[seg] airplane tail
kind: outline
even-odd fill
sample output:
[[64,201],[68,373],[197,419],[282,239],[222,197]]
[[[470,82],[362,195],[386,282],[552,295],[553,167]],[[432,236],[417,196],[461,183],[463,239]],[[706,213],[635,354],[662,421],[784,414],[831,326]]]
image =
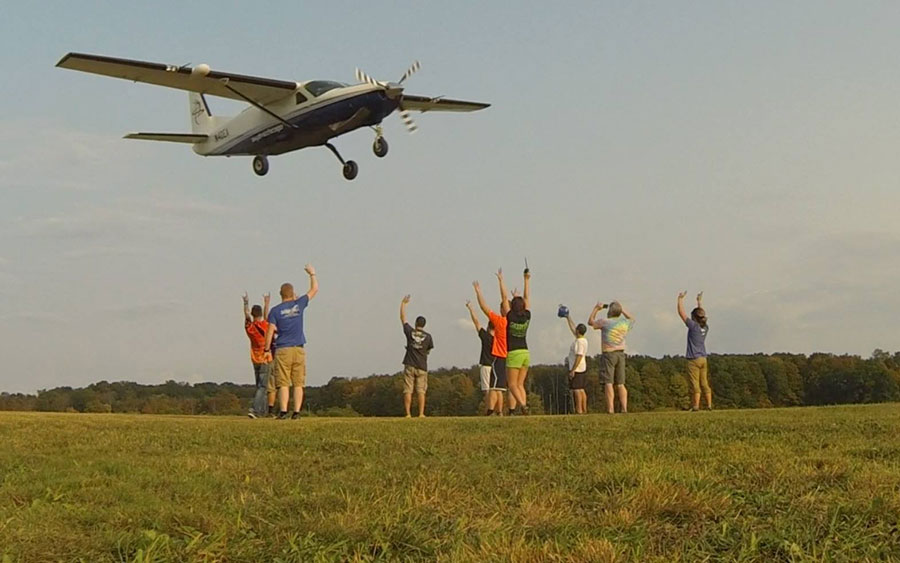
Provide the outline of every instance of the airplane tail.
[[212,117],[207,102],[202,94],[194,92],[189,92],[189,104],[191,123],[191,129],[193,134],[209,134],[212,132],[214,119]]

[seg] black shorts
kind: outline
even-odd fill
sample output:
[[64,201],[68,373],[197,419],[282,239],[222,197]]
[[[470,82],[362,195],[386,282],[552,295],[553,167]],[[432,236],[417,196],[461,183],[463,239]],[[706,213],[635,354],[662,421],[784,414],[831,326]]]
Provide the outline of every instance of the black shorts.
[[569,388],[572,390],[581,390],[585,389],[586,383],[586,372],[582,372],[580,373],[576,373],[573,377],[569,379]]
[[508,388],[506,369],[506,358],[494,357],[493,360],[490,382],[490,390],[499,390],[504,391]]

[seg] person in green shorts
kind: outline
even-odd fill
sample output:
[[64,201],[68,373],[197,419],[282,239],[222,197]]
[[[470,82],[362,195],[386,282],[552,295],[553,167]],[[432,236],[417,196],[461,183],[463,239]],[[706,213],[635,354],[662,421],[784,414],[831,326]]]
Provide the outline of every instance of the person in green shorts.
[[[530,306],[530,273],[527,267],[524,273],[524,290],[522,296],[515,295],[510,303],[510,310],[507,316],[507,346],[508,350],[506,364],[509,393],[510,414],[528,414],[527,397],[525,389],[525,381],[530,363],[530,357],[526,337],[531,318]],[[502,271],[498,271],[502,292],[507,295],[503,284]]]

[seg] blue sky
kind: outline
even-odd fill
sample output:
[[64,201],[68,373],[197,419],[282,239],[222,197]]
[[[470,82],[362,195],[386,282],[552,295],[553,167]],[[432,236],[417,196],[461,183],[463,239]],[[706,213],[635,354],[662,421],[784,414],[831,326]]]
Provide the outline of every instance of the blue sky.
[[[403,342],[396,311],[403,293],[413,294],[410,314],[427,316],[436,341],[432,366],[467,366],[477,360],[478,344],[463,308],[476,278],[495,296],[493,271],[502,264],[514,285],[526,255],[534,273],[534,322],[529,336],[535,362],[559,362],[568,349],[569,333],[553,313],[560,301],[584,317],[595,300],[621,299],[639,319],[629,341],[632,351],[656,355],[683,353],[684,333],[674,312],[676,292],[706,290],[711,349],[722,352],[820,351],[867,354],[875,348],[897,349],[900,272],[900,161],[895,154],[900,142],[899,4],[887,2],[656,2],[482,3],[256,3],[161,3],[57,3],[7,6],[0,30],[0,259],[0,390],[24,391],[105,380],[252,381],[238,296],[276,290],[283,280],[305,286],[304,262],[316,264],[323,290],[307,312],[310,383],[400,369]],[[385,123],[392,153],[382,161],[372,156],[369,130],[339,138],[337,147],[361,166],[358,179],[346,183],[328,150],[312,149],[273,158],[266,178],[253,176],[248,159],[199,158],[184,146],[121,140],[131,130],[188,131],[186,93],[57,69],[53,65],[69,50],[177,64],[207,63],[214,69],[291,80],[322,78],[351,81],[356,66],[381,79],[397,79],[415,58],[424,64],[407,91],[491,102],[494,106],[478,114],[418,114],[419,133],[409,136],[396,115]],[[241,104],[213,98],[214,113],[235,113]]]

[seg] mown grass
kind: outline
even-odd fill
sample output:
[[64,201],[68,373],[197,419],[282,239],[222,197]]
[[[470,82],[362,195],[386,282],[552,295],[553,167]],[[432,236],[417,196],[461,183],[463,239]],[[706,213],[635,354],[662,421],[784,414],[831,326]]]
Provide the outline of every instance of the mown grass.
[[0,559],[14,561],[324,561],[362,560],[513,561],[717,561],[900,561],[900,405],[876,406],[573,417],[385,419],[304,419],[300,421],[249,420],[234,418],[0,413]]

